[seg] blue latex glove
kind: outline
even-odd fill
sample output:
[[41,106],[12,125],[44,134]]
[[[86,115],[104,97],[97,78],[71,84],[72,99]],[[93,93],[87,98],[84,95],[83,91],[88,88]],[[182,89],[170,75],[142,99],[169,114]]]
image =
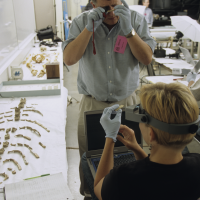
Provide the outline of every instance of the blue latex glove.
[[189,72],[187,76],[187,80],[189,84],[190,81],[194,81],[195,82],[197,74],[196,72]]
[[127,3],[123,0],[120,1],[124,4],[122,5],[117,5],[113,8],[115,9],[114,14],[117,16],[119,16],[120,25],[122,30],[123,30],[125,36],[129,34],[133,29],[131,22],[131,12]]
[[[115,143],[117,141],[116,138],[119,131],[119,130],[121,123],[121,116],[122,110],[114,111],[120,106],[116,104],[111,107],[105,108],[101,117],[100,122],[105,131],[106,135],[105,137],[112,138]],[[111,114],[116,114],[116,115],[114,119],[111,119]]]
[[94,21],[94,31],[96,31],[96,30],[101,23],[102,23],[104,18],[103,19],[103,14],[105,11],[102,7],[98,7],[96,8],[91,10],[88,15],[88,22],[86,26],[86,28],[88,31],[93,32],[93,19]]

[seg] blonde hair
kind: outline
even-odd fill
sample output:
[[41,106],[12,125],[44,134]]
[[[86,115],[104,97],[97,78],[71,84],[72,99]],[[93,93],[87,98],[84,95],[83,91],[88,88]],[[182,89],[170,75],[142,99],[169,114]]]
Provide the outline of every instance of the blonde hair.
[[[153,117],[161,121],[166,123],[177,124],[184,124],[193,122],[198,119],[199,112],[199,108],[197,103],[194,97],[190,91],[188,87],[180,83],[172,83],[170,84],[159,83],[155,84],[145,85],[141,88],[140,97],[142,106],[145,110],[147,112]],[[185,146],[191,142],[195,134],[177,134],[179,135],[170,134],[164,131],[162,131],[154,127],[150,126],[153,130],[156,136],[156,141],[157,139],[158,144],[171,147],[177,148],[181,148]]]

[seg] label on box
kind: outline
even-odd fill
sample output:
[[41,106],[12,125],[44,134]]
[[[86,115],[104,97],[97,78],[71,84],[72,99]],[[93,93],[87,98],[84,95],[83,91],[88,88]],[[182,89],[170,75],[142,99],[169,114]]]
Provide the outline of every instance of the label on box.
[[173,68],[172,70],[172,74],[177,75],[181,75],[182,73],[182,69],[178,68]]

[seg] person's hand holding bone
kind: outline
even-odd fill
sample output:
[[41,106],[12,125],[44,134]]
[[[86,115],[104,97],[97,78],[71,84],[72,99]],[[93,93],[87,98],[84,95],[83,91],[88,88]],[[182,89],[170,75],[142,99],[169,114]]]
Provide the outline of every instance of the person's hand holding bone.
[[131,22],[131,12],[127,3],[123,0],[120,1],[124,4],[122,5],[118,5],[114,7],[115,9],[114,14],[117,16],[119,16],[120,25],[122,30],[123,30],[125,36],[129,34],[133,29]]
[[98,27],[103,21],[103,14],[105,11],[102,7],[98,7],[94,9],[92,9],[89,13],[88,18],[88,22],[86,26],[86,29],[91,32],[93,32],[93,20],[94,22],[94,30],[95,32]]
[[[116,111],[115,110],[120,106],[117,104],[110,107],[104,109],[102,116],[100,120],[100,122],[102,126],[105,131],[106,135],[105,137],[108,138],[112,138],[114,142],[118,141],[116,139],[121,123],[121,118],[122,110],[120,109]],[[115,114],[117,115],[113,118],[115,119],[111,119],[111,114]]]

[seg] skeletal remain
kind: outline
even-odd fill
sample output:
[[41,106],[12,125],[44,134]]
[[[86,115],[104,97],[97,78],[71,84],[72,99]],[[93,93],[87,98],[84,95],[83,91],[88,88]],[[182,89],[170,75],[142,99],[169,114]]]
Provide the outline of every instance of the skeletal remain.
[[0,131],[5,131],[5,128],[1,128]]
[[13,151],[8,151],[8,153],[19,153],[22,157],[24,161],[25,164],[28,165],[28,163],[25,158],[25,155],[19,150],[11,150]]
[[18,106],[18,108],[24,108],[24,103],[20,102]]
[[9,129],[6,129],[6,133],[9,133],[11,130],[11,128],[7,128]]
[[27,105],[26,108],[32,108],[32,106],[28,107]]
[[25,59],[22,63],[22,64],[26,64],[26,60]]
[[12,174],[16,174],[16,173],[15,169],[13,172],[12,170]]
[[40,145],[44,148],[46,148],[46,146],[41,143],[40,141],[39,144]]
[[36,121],[26,120],[27,122],[34,123],[40,126],[46,130],[48,132],[50,132],[50,130],[49,130],[41,124]]
[[35,133],[39,136],[40,136],[42,135],[38,132],[40,131],[36,131],[38,130],[31,128],[33,127],[25,126],[23,127],[19,127],[19,129],[28,129],[34,133]]
[[20,113],[15,113],[15,117],[20,117]]
[[8,118],[7,121],[13,121],[13,119],[9,120]]
[[22,169],[20,165],[19,165],[17,161],[11,158],[9,159],[7,159],[3,161],[3,163],[10,162],[10,161],[14,162],[14,165],[15,163],[20,171]]
[[3,148],[8,147],[9,143],[10,142],[5,141],[7,142],[3,142],[3,147],[5,147]]
[[28,110],[23,110],[23,112],[30,111],[38,113],[42,115],[43,117],[43,115],[40,111],[32,109],[33,110],[30,109]]
[[16,146],[16,144],[12,144],[11,142],[11,146]]
[[29,62],[25,65],[29,68],[33,67],[31,66],[33,65]]
[[1,182],[0,182],[1,185],[3,183]]
[[19,129],[25,129],[27,127],[23,126],[25,127],[19,127]]
[[6,173],[5,175],[5,171],[4,173],[0,173],[0,176],[3,176],[4,178],[3,182],[4,181],[6,181],[9,177]]
[[44,74],[45,74],[47,73],[43,70],[41,70],[37,77],[40,78],[44,76]]
[[2,159],[1,155],[0,157],[0,161]]
[[46,75],[46,65],[43,65],[43,71],[42,69],[37,77],[43,77],[44,75],[45,73]]
[[12,168],[8,168],[9,171],[12,171]]
[[19,121],[20,120],[20,116],[16,117],[15,116],[15,121]]
[[5,113],[0,113],[0,115],[1,115]]
[[4,123],[6,121],[2,121],[1,123],[0,121],[0,124]]
[[6,149],[2,148],[0,150],[0,154],[3,154],[5,150]]
[[27,114],[22,114],[22,116],[30,116]]
[[19,135],[15,135],[15,137],[22,137],[28,140],[30,140],[32,139],[28,137],[21,134],[17,134]]
[[5,136],[5,140],[11,139],[10,138],[10,134],[8,132]]
[[16,144],[19,146],[23,146],[23,144],[19,143]]
[[37,158],[39,158],[38,154],[33,152],[32,150],[29,151]]
[[39,105],[37,104],[30,104],[33,105]]
[[[39,70],[35,70],[31,68],[31,72],[33,76],[36,76],[38,71]],[[35,67],[34,65],[33,68]]]
[[44,59],[45,61],[45,56],[41,54],[38,54],[34,56],[33,55],[32,60],[35,61],[37,63],[42,63],[43,61]]
[[15,107],[15,114],[20,114],[20,108]]
[[12,128],[11,132],[13,133],[17,131],[17,128],[13,127]]
[[20,102],[26,104],[26,98],[22,98],[21,97]]
[[21,119],[21,121],[26,121],[26,119]]
[[10,113],[14,111],[8,111],[10,112],[4,112],[6,113]]
[[43,52],[47,50],[47,47],[43,45],[40,47],[40,51]]
[[6,116],[4,114],[4,117],[12,117],[12,115]]
[[29,150],[33,150],[32,149],[28,144],[24,144],[25,148],[26,146]]
[[0,117],[0,119],[3,119],[3,117]]

